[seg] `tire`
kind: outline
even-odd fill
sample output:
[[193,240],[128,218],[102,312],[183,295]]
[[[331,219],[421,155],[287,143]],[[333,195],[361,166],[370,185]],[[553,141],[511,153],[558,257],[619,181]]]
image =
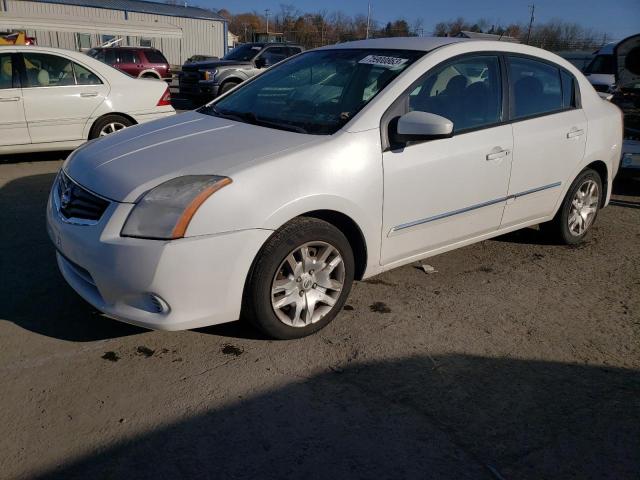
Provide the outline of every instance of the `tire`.
[[[540,225],[542,231],[556,242],[569,245],[577,244],[583,241],[596,219],[602,200],[603,190],[601,176],[593,169],[585,169],[578,176],[571,185],[558,212],[552,221]],[[586,196],[581,197],[586,191]]]
[[115,114],[111,114],[100,118],[95,122],[90,132],[89,139],[94,139],[126,128],[134,124],[131,120],[123,116]]
[[226,93],[241,83],[242,82],[228,81],[224,83],[221,85],[218,95],[222,95]]
[[[288,223],[270,237],[257,256],[247,280],[243,301],[242,318],[249,321],[268,336],[277,339],[293,339],[307,336],[321,329],[331,322],[341,310],[349,294],[354,279],[354,258],[350,244],[342,232],[329,223],[315,218],[299,217]],[[303,262],[303,252],[307,253],[306,262]],[[315,270],[315,265],[322,265]]]
[[146,73],[140,76],[142,77],[139,78],[151,79],[155,79],[160,80],[160,77],[157,75],[150,73]]

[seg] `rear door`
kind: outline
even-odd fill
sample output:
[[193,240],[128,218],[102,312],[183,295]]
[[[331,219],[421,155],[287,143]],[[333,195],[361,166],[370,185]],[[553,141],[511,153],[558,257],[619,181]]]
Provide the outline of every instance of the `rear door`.
[[563,185],[573,180],[571,176],[584,156],[587,133],[587,121],[584,111],[580,108],[577,81],[569,72],[554,64],[523,56],[508,56],[508,70],[510,82],[511,116],[513,123],[514,149],[508,199],[501,227],[507,227],[551,215],[560,199]]
[[130,50],[126,49],[118,49],[116,53],[117,68],[122,71],[132,76],[137,77],[142,70],[143,70],[143,66],[141,60],[138,56],[135,51]]
[[47,53],[26,52],[22,53],[25,69],[23,93],[25,114],[32,143],[41,143],[86,140],[84,133],[85,126],[98,106],[104,101],[109,92],[109,87],[103,79],[90,69],[66,57]]
[[18,54],[7,51],[3,51],[0,55],[0,146],[29,144],[30,140],[24,110],[24,103],[17,65],[19,58]]

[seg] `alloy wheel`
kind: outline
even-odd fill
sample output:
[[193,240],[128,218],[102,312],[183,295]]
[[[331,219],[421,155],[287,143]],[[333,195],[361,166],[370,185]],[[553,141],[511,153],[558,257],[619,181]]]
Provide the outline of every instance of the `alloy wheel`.
[[343,259],[337,248],[325,242],[318,241],[306,243],[292,251],[279,266],[273,279],[271,289],[271,303],[276,316],[285,324],[294,327],[303,327],[317,322],[329,313],[338,300],[345,283],[345,267]]
[[99,136],[105,136],[109,134],[114,133],[127,127],[123,123],[117,122],[111,122],[102,127],[102,128],[99,133]]
[[594,221],[597,211],[600,198],[599,188],[597,184],[594,180],[588,179],[577,189],[572,200],[568,218],[568,228],[570,233],[575,236],[582,236]]

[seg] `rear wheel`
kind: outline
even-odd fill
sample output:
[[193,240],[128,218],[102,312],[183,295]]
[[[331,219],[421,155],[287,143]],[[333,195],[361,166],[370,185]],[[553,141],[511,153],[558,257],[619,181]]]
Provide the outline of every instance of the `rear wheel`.
[[559,242],[567,244],[577,244],[583,240],[594,223],[601,204],[603,191],[601,178],[597,172],[591,169],[585,169],[572,183],[558,212],[552,221],[541,225],[541,229]]
[[245,292],[243,310],[243,316],[269,336],[279,339],[290,339],[304,337],[319,330],[332,321],[342,308],[350,291],[354,275],[354,264],[353,253],[346,237],[331,224],[314,218],[298,218],[283,227],[268,240],[255,261]]
[[92,139],[111,134],[133,125],[133,122],[129,119],[120,115],[114,114],[112,115],[107,115],[97,120],[90,132],[89,138]]

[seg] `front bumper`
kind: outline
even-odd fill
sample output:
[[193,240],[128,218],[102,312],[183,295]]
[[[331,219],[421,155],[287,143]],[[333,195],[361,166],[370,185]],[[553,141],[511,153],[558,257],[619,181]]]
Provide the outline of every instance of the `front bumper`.
[[196,83],[179,82],[179,93],[183,96],[208,97],[213,98],[217,97],[219,91],[220,85],[213,81],[201,80]]
[[256,229],[186,238],[172,241],[161,241],[120,237],[120,230],[133,205],[112,202],[96,225],[77,225],[66,222],[57,210],[50,195],[47,211],[47,230],[57,250],[57,262],[62,275],[77,293],[96,308],[112,318],[147,328],[161,330],[183,330],[232,321],[239,318],[244,283],[252,262],[264,242],[272,232]]

